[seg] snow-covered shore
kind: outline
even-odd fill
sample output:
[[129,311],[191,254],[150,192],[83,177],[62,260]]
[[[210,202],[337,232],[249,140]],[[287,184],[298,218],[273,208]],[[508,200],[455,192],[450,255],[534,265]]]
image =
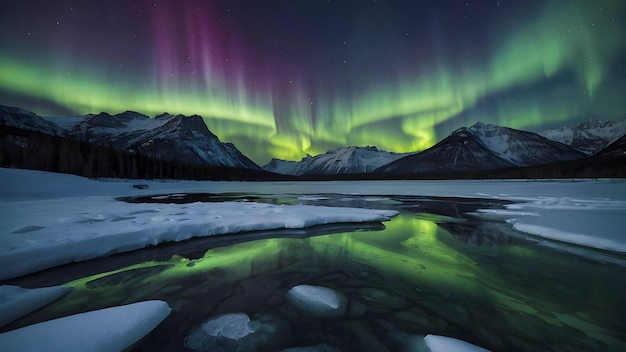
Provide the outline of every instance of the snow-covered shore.
[[[174,181],[170,182],[114,180],[97,181],[70,175],[27,170],[0,169],[0,212],[2,219],[0,234],[0,279],[7,279],[73,261],[78,261],[141,248],[167,241],[179,241],[194,237],[283,228],[298,228],[323,224],[344,222],[387,221],[396,211],[295,205],[283,206],[246,202],[175,204],[131,204],[115,200],[118,196],[129,196],[195,192],[216,193],[286,194],[407,195],[503,199],[516,201],[505,209],[479,211],[476,216],[488,219],[508,222],[521,233],[617,252],[626,252],[626,184],[623,180],[577,181],[380,181],[345,182],[223,182]],[[131,186],[138,183],[147,185],[149,189],[136,189]]]
[[[131,189],[131,184],[93,181],[72,176],[21,170],[0,169],[0,175],[23,176],[18,184],[26,191],[18,197],[10,199],[0,199],[0,213],[3,217],[0,238],[0,279],[7,279],[60,265],[138,249],[168,241],[181,241],[194,237],[230,234],[249,231],[288,228],[300,228],[333,223],[376,222],[385,221],[396,215],[397,211],[298,205],[282,206],[249,202],[198,203],[188,204],[133,204],[115,200],[115,196],[123,193],[119,186]],[[83,189],[86,194],[99,194],[78,196],[73,191],[77,188]],[[1,183],[5,186],[10,182],[0,176]]]

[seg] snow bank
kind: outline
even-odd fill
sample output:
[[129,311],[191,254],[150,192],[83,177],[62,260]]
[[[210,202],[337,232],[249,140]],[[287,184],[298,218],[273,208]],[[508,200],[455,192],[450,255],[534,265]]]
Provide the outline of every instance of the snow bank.
[[[0,199],[0,213],[3,217],[0,237],[0,280],[11,278],[59,265],[142,248],[168,241],[181,241],[194,237],[229,234],[249,231],[307,227],[332,223],[374,222],[385,221],[396,215],[397,211],[296,205],[284,206],[246,202],[175,204],[132,204],[115,200],[110,196],[84,196],[37,199]],[[83,179],[67,175],[48,174],[51,180],[40,180],[39,188],[63,189],[75,184],[85,187],[87,183],[95,183],[96,188],[118,187],[117,185]],[[26,171],[25,179],[29,182],[37,178]],[[37,186],[22,186],[35,194]],[[42,176],[38,171],[35,176]]]
[[8,351],[121,351],[136,342],[160,324],[170,314],[170,309],[167,303],[162,301],[146,301],[137,303],[98,310],[47,321],[4,333],[0,334],[0,346]]
[[18,286],[2,285],[0,288],[0,327],[4,326],[12,321],[45,305],[70,292],[72,287],[57,286],[53,287],[48,287],[33,289],[26,289]]

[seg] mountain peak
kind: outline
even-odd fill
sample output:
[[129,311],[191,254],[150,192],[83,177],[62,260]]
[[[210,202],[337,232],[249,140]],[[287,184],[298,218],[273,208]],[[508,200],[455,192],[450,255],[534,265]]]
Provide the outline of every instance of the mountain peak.
[[101,113],[94,114],[90,114],[84,115],[88,118],[109,118],[113,116],[106,112],[99,112]]
[[478,121],[473,125],[468,128],[484,128],[486,126],[491,126],[493,125],[483,123],[482,121]]
[[9,126],[46,133],[56,133],[57,129],[57,126],[39,116],[34,113],[20,108],[0,105],[0,125],[4,125]]
[[478,122],[468,128],[469,130],[474,131],[498,131],[505,128],[501,126],[492,124],[484,123],[480,121]]
[[591,119],[570,127],[563,127],[558,129],[539,132],[539,134],[551,140],[566,144],[588,155],[592,155],[599,151],[614,141],[618,139],[626,133],[626,121],[601,121]]
[[113,116],[118,118],[135,119],[140,119],[142,120],[149,119],[149,116],[133,111],[127,110],[123,112],[115,115]]
[[16,107],[1,105],[0,106],[0,111],[3,112],[15,114],[19,114],[31,116],[39,116],[34,113],[17,107]]
[[617,124],[617,122],[604,120],[598,120],[590,119],[583,122],[576,126],[574,128],[583,129],[602,128],[611,127]]

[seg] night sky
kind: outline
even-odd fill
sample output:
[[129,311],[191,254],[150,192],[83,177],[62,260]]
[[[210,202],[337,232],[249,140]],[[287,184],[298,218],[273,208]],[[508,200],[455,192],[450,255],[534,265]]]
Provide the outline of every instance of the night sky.
[[401,152],[426,149],[457,128],[480,121],[533,131],[570,125],[589,119],[618,120],[626,119],[626,0],[609,0],[353,1],[284,0],[218,1],[175,0],[169,1],[3,1],[0,5],[0,104],[18,106],[49,117],[132,110],[152,116],[165,112],[202,115],[210,129],[224,141],[232,142],[245,154],[262,165],[272,157],[295,160],[346,145],[373,145],[385,150]]

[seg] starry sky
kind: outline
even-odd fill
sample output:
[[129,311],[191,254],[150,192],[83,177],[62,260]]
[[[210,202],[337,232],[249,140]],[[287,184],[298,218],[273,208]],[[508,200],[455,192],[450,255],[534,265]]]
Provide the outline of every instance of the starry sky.
[[153,116],[164,112],[203,116],[209,128],[224,141],[232,142],[246,155],[262,165],[273,157],[295,160],[346,145],[373,146],[395,152],[417,151],[431,146],[454,130],[479,121],[533,131],[566,126],[589,119],[622,120],[626,117],[626,0],[423,0],[413,1],[265,0],[261,1],[137,0],[81,1],[32,0],[0,3],[0,104],[18,106],[45,116],[62,116],[131,110]]

